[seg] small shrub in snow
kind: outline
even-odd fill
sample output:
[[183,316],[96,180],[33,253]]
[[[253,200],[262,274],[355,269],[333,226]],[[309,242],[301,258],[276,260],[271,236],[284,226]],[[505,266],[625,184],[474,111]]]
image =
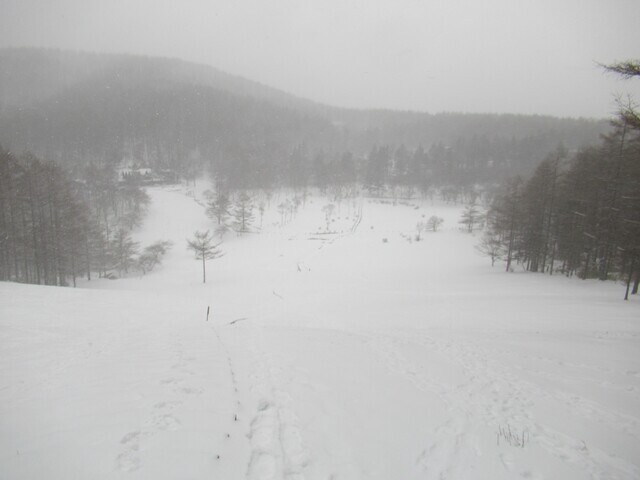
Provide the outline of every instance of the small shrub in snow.
[[529,443],[530,440],[528,431],[523,429],[520,433],[516,429],[512,429],[508,423],[506,426],[498,425],[498,432],[496,433],[497,443],[498,447],[501,441],[511,446],[515,447],[524,448],[525,444]]
[[444,223],[444,219],[435,215],[433,215],[428,220],[426,225],[428,229],[434,232],[436,232],[440,226]]
[[417,233],[415,238],[417,242],[421,240],[421,233],[427,230],[428,226],[427,222],[421,221],[419,221],[416,226]]
[[146,247],[137,260],[137,267],[144,274],[153,270],[156,266],[161,264],[163,257],[172,245],[172,243],[168,241],[158,241],[151,245]]

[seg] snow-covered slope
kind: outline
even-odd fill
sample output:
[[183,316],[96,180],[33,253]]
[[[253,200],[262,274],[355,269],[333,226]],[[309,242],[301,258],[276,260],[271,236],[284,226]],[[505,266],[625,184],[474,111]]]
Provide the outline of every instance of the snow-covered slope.
[[[621,302],[621,286],[517,272],[509,275],[473,251],[477,238],[458,230],[459,208],[419,201],[396,206],[365,200],[344,200],[337,206],[329,235],[322,208],[329,200],[310,196],[291,219],[283,219],[277,208],[284,197],[269,200],[260,233],[226,236],[223,258],[208,262],[207,283],[202,285],[201,266],[186,249],[186,239],[197,229],[213,228],[201,205],[178,190],[151,189],[152,204],[145,226],[136,237],[143,245],[162,239],[175,242],[162,267],[145,276],[86,282],[79,289],[0,284],[0,478],[15,479],[382,479],[639,478],[640,470],[640,302]],[[424,234],[422,242],[410,241],[417,222],[434,214],[446,218],[442,232]],[[205,321],[207,307],[212,307],[210,322]]]

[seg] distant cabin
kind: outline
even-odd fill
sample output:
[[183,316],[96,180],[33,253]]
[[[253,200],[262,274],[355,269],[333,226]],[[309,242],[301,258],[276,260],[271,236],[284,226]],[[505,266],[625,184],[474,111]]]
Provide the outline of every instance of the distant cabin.
[[125,184],[149,185],[170,184],[177,183],[177,174],[170,170],[156,170],[146,167],[140,168],[122,168],[118,170],[119,182]]

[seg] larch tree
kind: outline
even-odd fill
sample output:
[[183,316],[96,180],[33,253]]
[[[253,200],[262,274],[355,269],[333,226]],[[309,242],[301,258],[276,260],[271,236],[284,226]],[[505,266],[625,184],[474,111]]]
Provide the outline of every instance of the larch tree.
[[492,207],[492,221],[490,227],[494,233],[496,233],[503,243],[506,257],[506,272],[511,270],[513,260],[520,257],[522,213],[522,197],[523,181],[520,177],[516,177],[509,180],[502,193],[496,198]]
[[208,230],[204,232],[196,231],[194,234],[194,238],[187,240],[187,247],[194,252],[197,260],[202,260],[203,276],[203,283],[206,283],[206,261],[208,260],[217,259],[225,254],[220,249],[221,242],[216,243],[214,240],[214,235]]
[[133,241],[129,233],[125,229],[121,228],[117,230],[111,243],[111,250],[114,262],[114,266],[118,271],[119,274],[126,273],[135,265],[135,258],[134,258],[138,251],[138,242]]
[[427,224],[426,223],[428,229],[434,232],[436,232],[444,222],[444,219],[435,215],[433,215],[428,219]]
[[477,205],[476,198],[474,197],[469,204],[466,205],[462,213],[459,223],[466,226],[468,232],[473,233],[474,226],[476,226],[480,221],[481,217],[481,213]]
[[[612,202],[611,211],[615,213],[618,220],[618,224],[615,232],[619,238],[617,249],[621,253],[620,268],[627,272],[625,300],[628,300],[629,290],[633,282],[632,294],[637,294],[640,283],[640,212],[640,161],[640,112],[637,105],[630,96],[626,100],[618,99],[618,118],[614,125],[617,129],[622,131],[619,151],[616,160],[616,180],[619,184],[615,190],[617,194]],[[625,79],[640,79],[640,60],[635,59],[615,63],[608,65],[603,65],[605,69]]]
[[236,231],[241,233],[248,232],[249,228],[252,224],[254,219],[253,210],[253,206],[251,198],[244,192],[242,192],[237,199],[234,212],[234,226]]
[[218,225],[224,224],[229,213],[231,203],[228,195],[219,190],[216,193],[209,196],[207,211],[208,215],[216,220]]
[[502,242],[498,235],[494,232],[486,231],[483,236],[479,244],[474,248],[481,254],[490,258],[492,267],[495,265],[495,261],[501,258],[504,252],[504,247]]
[[542,161],[524,187],[522,198],[522,256],[526,263],[527,270],[537,272],[553,271],[559,226],[558,221],[558,184],[561,162],[568,155],[563,147],[559,148]]

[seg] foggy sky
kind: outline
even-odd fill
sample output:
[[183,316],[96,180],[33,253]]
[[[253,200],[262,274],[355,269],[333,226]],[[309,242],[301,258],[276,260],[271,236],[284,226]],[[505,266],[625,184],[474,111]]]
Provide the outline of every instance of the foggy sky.
[[316,0],[0,0],[0,46],[41,46],[105,52],[169,56],[202,63],[314,100],[336,106],[411,110],[542,114],[608,117],[615,111],[614,94],[633,93],[640,102],[640,81],[622,81],[602,72],[595,64],[640,57],[640,1],[630,0]]

